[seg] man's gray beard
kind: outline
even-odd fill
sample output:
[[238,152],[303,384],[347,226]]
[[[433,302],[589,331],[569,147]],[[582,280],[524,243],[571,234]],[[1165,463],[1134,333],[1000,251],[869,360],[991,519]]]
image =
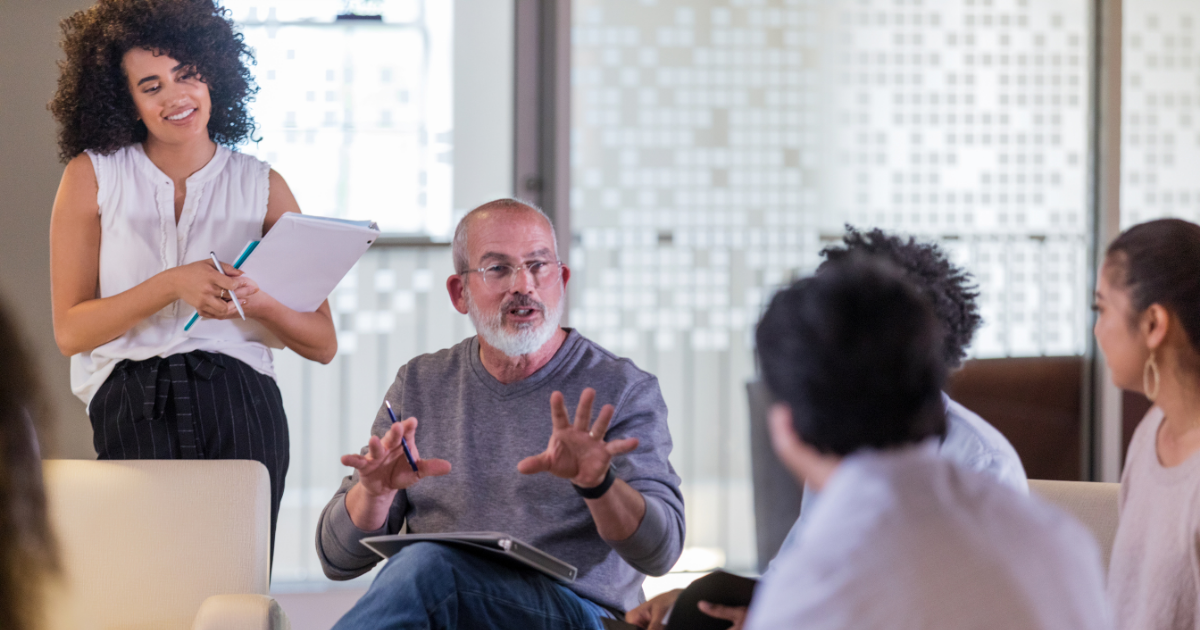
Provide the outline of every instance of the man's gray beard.
[[543,310],[543,322],[539,325],[520,325],[516,332],[511,332],[505,329],[502,321],[504,309],[503,303],[494,313],[483,313],[477,307],[468,290],[466,295],[468,306],[468,315],[478,334],[490,345],[509,357],[517,357],[534,353],[547,343],[557,332],[563,309],[563,303],[561,299],[557,306],[551,309]]

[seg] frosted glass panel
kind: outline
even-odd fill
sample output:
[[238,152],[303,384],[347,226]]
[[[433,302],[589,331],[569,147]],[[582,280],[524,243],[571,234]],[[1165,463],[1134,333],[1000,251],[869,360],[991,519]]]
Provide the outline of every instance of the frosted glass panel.
[[767,299],[780,284],[815,267],[820,249],[840,238],[843,224],[881,228],[939,242],[979,280],[985,324],[971,352],[978,358],[1082,353],[1087,332],[1086,239],[1089,90],[1089,3],[1085,0],[656,0],[575,0],[573,5],[571,202],[574,231],[571,324],[659,376],[671,413],[676,466],[685,481],[689,546],[720,550],[731,568],[754,565],[745,380],[754,376],[752,328]]
[[1140,0],[1124,3],[1122,76],[1121,223],[1122,229],[1154,218],[1175,217],[1200,222],[1200,106],[1200,4],[1192,0]]

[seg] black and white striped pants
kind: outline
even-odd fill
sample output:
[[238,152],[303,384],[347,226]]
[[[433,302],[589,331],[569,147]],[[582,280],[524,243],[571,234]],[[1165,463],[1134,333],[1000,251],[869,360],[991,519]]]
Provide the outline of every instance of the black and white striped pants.
[[289,435],[280,392],[274,380],[238,360],[223,354],[197,351],[140,361],[122,360],[94,395],[88,410],[94,433],[94,445],[100,459],[247,459],[262,462],[269,472],[271,491],[271,539],[272,557],[276,525],[289,459]]

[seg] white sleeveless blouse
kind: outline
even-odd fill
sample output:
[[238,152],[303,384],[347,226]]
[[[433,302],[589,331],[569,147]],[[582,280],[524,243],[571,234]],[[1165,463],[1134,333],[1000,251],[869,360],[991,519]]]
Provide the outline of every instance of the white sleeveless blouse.
[[[98,298],[110,297],[130,289],[169,268],[209,259],[210,250],[223,262],[232,263],[249,241],[261,239],[269,192],[269,164],[219,146],[210,162],[186,180],[186,196],[177,226],[174,216],[174,183],[150,161],[140,143],[128,146],[106,156],[88,150],[97,177],[101,237]],[[87,404],[118,363],[125,359],[136,361],[199,350],[221,353],[245,362],[259,372],[274,377],[271,350],[259,339],[247,339],[244,335],[188,337],[182,328],[196,311],[180,299],[141,322],[121,336],[91,351],[71,357],[71,383],[73,392]]]

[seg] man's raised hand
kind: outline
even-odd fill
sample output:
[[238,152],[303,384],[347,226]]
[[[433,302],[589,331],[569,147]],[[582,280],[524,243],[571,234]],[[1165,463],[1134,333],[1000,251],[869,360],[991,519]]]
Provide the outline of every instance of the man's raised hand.
[[[367,455],[350,454],[342,456],[341,461],[344,465],[355,468],[359,474],[359,484],[368,495],[379,497],[410,487],[422,478],[445,475],[451,471],[451,463],[441,459],[421,459],[416,445],[415,434],[418,424],[417,418],[409,418],[401,422],[394,423],[381,439],[375,436],[370,437]],[[400,440],[405,437],[411,453],[419,469],[415,473],[404,456]]]
[[523,459],[518,465],[518,471],[524,474],[548,472],[558,477],[571,480],[575,485],[585,488],[595,487],[604,481],[613,457],[634,450],[638,445],[638,438],[624,438],[605,443],[604,438],[614,412],[613,405],[605,405],[601,410],[594,425],[590,423],[595,390],[589,387],[582,392],[575,415],[574,424],[570,420],[562,392],[554,391],[550,398],[553,429],[547,449],[540,454]]

